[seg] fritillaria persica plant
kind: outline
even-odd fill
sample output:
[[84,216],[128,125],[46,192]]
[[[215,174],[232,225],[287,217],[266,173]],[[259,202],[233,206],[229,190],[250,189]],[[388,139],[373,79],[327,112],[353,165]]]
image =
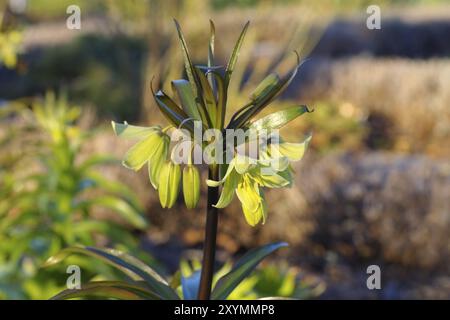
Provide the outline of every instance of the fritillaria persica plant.
[[[231,292],[257,265],[264,257],[286,244],[275,243],[254,250],[245,255],[230,272],[218,280],[213,291],[212,286],[218,219],[218,209],[228,206],[236,193],[241,204],[245,219],[252,227],[267,220],[267,206],[264,196],[263,188],[279,188],[291,185],[293,172],[290,163],[300,160],[303,156],[311,137],[300,143],[285,142],[278,134],[278,129],[309,110],[306,106],[296,106],[275,112],[257,119],[261,111],[283,92],[295,76],[300,65],[298,54],[296,67],[285,75],[270,74],[257,86],[246,104],[237,110],[226,124],[227,100],[228,88],[249,23],[244,26],[225,67],[215,65],[214,45],[216,28],[211,20],[211,33],[208,51],[208,63],[205,67],[193,64],[186,42],[178,22],[175,20],[185,64],[187,79],[173,80],[172,87],[178,101],[161,90],[152,92],[157,105],[168,122],[167,126],[138,127],[124,123],[112,123],[115,133],[122,138],[138,140],[124,156],[123,166],[137,171],[146,166],[151,184],[158,192],[162,208],[173,207],[182,188],[186,207],[192,209],[196,207],[200,199],[201,180],[198,165],[205,162],[208,164],[207,197],[204,255],[201,269],[181,281],[184,299],[225,299]],[[149,275],[138,266],[132,265],[141,280],[147,281],[145,289],[152,291],[144,297],[155,296],[172,299],[176,297],[160,276],[148,282]],[[124,259],[124,254],[91,248],[72,248],[72,250],[102,257],[114,264],[113,258]],[[142,295],[143,288],[133,288],[135,294]],[[183,139],[174,139],[174,132],[180,132]],[[195,155],[199,153],[205,155],[202,163]],[[243,149],[253,149],[250,155],[243,153]],[[62,258],[54,257],[52,264]],[[67,297],[74,294],[69,292],[62,296]],[[123,285],[122,290],[132,290]],[[233,138],[229,139],[229,132]]]

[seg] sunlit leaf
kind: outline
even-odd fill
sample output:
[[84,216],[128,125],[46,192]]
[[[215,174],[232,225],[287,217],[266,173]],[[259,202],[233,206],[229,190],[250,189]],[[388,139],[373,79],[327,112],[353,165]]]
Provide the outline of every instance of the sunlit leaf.
[[179,98],[183,109],[187,114],[192,119],[200,121],[201,119],[200,113],[199,113],[197,104],[195,100],[195,96],[192,90],[192,88],[188,81],[183,79],[179,79],[181,80],[176,80],[172,81],[172,85],[173,89],[177,92]]
[[239,283],[249,275],[264,258],[276,250],[282,247],[286,247],[288,243],[282,242],[278,242],[254,249],[246,254],[236,263],[231,271],[221,278],[218,281],[211,294],[212,299],[219,300],[226,299],[231,292],[237,287]]
[[249,127],[251,129],[259,130],[268,129],[266,130],[278,129],[282,127],[299,116],[307,112],[310,112],[306,106],[296,106],[272,113],[264,117],[253,122]]
[[169,287],[166,281],[155,271],[143,262],[134,257],[131,256],[117,250],[109,249],[103,249],[91,247],[71,247],[63,250],[57,254],[49,258],[43,266],[46,267],[59,263],[70,255],[75,254],[84,254],[101,260],[115,267],[129,276],[134,280],[144,280],[150,289],[155,292],[164,299],[173,299],[178,300],[179,298],[173,289]]
[[244,27],[238,39],[235,44],[234,48],[231,55],[226,68],[226,82],[228,83],[231,77],[231,75],[235,67],[237,60],[239,56],[240,49],[241,47],[250,22],[248,21],[244,26]]
[[139,283],[133,284],[120,281],[96,281],[81,285],[81,289],[66,289],[50,299],[53,300],[58,300],[80,298],[86,297],[87,298],[113,299],[126,300],[139,300],[143,299],[148,300],[161,300],[160,296],[138,284]]

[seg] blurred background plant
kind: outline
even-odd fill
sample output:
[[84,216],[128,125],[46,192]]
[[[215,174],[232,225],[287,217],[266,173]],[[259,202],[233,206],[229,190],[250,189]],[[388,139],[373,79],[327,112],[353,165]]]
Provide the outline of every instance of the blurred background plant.
[[[112,157],[91,154],[80,155],[85,140],[92,138],[93,133],[82,129],[76,123],[80,115],[80,108],[69,105],[64,95],[57,98],[53,93],[48,93],[43,101],[33,101],[31,110],[19,104],[11,106],[10,111],[15,113],[8,115],[12,130],[18,138],[12,139],[12,131],[3,132],[1,142],[3,152],[1,157],[0,240],[0,280],[0,292],[7,298],[48,298],[48,290],[61,288],[58,280],[65,278],[54,274],[41,276],[38,271],[43,261],[66,246],[81,243],[87,245],[102,243],[127,249],[132,251],[136,249],[137,243],[131,233],[131,229],[142,230],[148,225],[142,216],[143,210],[134,195],[126,185],[107,178],[101,173],[102,164],[117,163]],[[86,268],[87,273],[95,270],[95,265],[89,264]]]
[[[183,75],[183,64],[172,23],[173,16],[184,26],[195,62],[202,63],[208,49],[203,46],[208,36],[208,18],[212,18],[221,34],[215,45],[220,65],[230,53],[226,50],[246,20],[252,20],[245,47],[235,72],[230,99],[239,105],[248,97],[249,91],[267,72],[287,70],[296,59],[280,57],[280,53],[297,49],[307,59],[291,87],[271,109],[285,108],[301,101],[313,107],[315,111],[283,132],[288,138],[306,131],[314,131],[310,154],[298,168],[296,184],[290,189],[266,194],[273,207],[270,213],[273,222],[261,229],[249,230],[245,223],[236,223],[239,204],[233,203],[222,216],[219,259],[223,263],[250,247],[285,238],[292,247],[289,254],[278,254],[275,262],[285,261],[300,267],[303,274],[317,276],[327,284],[321,298],[450,298],[450,288],[448,235],[449,231],[450,168],[448,164],[450,137],[450,46],[448,41],[450,9],[446,0],[390,0],[376,1],[381,8],[382,30],[366,29],[367,7],[373,1],[235,0],[168,1],[158,0],[127,1],[77,0],[66,1],[36,0],[28,1],[16,0],[27,3],[23,10],[7,8],[1,31],[19,31],[22,35],[15,68],[0,67],[0,129],[2,140],[0,191],[3,195],[14,186],[13,172],[27,172],[36,162],[32,155],[42,152],[34,134],[30,124],[8,114],[13,105],[31,104],[34,97],[65,86],[69,101],[81,106],[81,119],[92,119],[83,131],[96,131],[83,145],[76,157],[80,161],[95,153],[121,157],[130,146],[127,142],[119,142],[110,134],[109,119],[146,124],[160,123],[149,89],[150,79],[170,93],[170,80]],[[164,264],[171,275],[178,267],[182,252],[187,248],[198,251],[202,238],[202,216],[184,209],[181,203],[171,212],[161,210],[155,193],[149,192],[148,177],[132,175],[113,166],[102,166],[99,174],[132,188],[151,224],[145,231],[135,233],[142,248]],[[370,291],[364,288],[366,266],[377,263],[383,270],[383,291]],[[82,29],[74,32],[65,28],[66,9],[69,2],[80,6],[82,13]],[[0,249],[15,240],[2,230]],[[60,269],[54,283],[65,285]],[[0,201],[7,202],[8,197],[2,196]],[[200,203],[199,211],[204,211],[204,204]]]

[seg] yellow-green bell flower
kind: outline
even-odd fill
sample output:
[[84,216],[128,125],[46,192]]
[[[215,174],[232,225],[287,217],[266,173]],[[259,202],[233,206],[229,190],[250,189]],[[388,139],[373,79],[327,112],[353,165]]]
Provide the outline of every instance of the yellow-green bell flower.
[[128,150],[123,159],[123,165],[126,167],[136,171],[140,169],[147,162],[150,181],[154,188],[158,189],[160,171],[163,163],[166,161],[168,154],[170,142],[170,138],[159,126],[147,127],[131,126],[126,123],[122,124],[112,122],[113,128],[116,134],[120,137],[131,139],[139,139],[141,140]]
[[299,143],[293,143],[281,141],[277,144],[271,145],[269,146],[270,154],[272,158],[282,157],[286,157],[290,161],[298,161],[302,159],[312,137],[310,134],[303,142]]
[[192,209],[196,207],[198,203],[200,195],[200,175],[199,171],[196,166],[192,165],[193,164],[189,164],[183,168],[183,191],[185,203],[188,209]]
[[286,187],[292,185],[292,178],[291,169],[289,161],[297,161],[302,158],[311,138],[309,136],[303,143],[294,143],[282,142],[276,145],[270,145],[267,149],[260,152],[258,160],[243,156],[238,154],[232,159],[222,180],[218,181],[207,180],[207,184],[212,187],[223,185],[221,194],[218,201],[214,206],[218,208],[223,208],[229,205],[233,198],[235,191],[240,201],[246,221],[253,227],[260,222],[264,223],[267,215],[267,208],[262,189],[262,187],[275,188]]
[[181,172],[180,165],[176,164],[171,161],[166,161],[162,166],[160,175],[159,180],[159,189],[158,187],[160,203],[163,208],[171,208],[175,203],[178,196],[180,184]]
[[162,166],[166,160],[168,155],[169,150],[170,140],[169,136],[163,134],[162,137],[155,146],[155,147],[148,161],[148,168],[149,178],[151,183],[155,189],[158,189],[159,183],[159,179]]
[[263,224],[265,222],[266,216],[267,211],[265,209],[264,200],[262,196],[262,192],[257,182],[248,174],[244,174],[241,180],[236,189],[236,193],[241,203],[244,215],[246,220],[251,226],[255,226],[257,224],[262,220]]

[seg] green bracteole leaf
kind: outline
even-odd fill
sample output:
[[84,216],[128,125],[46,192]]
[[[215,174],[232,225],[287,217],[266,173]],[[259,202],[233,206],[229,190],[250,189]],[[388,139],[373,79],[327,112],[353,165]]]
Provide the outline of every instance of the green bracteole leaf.
[[193,92],[197,93],[198,91],[198,87],[199,82],[195,73],[195,69],[191,59],[190,56],[184,36],[180,26],[177,20],[175,18],[174,21],[176,27],[182,50],[185,64],[185,68],[189,81],[189,82],[192,87]]
[[192,87],[193,92],[196,94],[196,101],[200,106],[200,113],[202,117],[203,122],[212,128],[212,122],[207,113],[206,107],[203,103],[203,100],[201,88],[201,84],[197,74],[196,69],[190,57],[186,42],[180,26],[177,20],[173,19],[175,24],[182,49],[186,72],[188,77],[189,82]]
[[261,100],[272,91],[273,88],[277,86],[277,85],[281,80],[278,74],[274,73],[271,73],[265,78],[263,80],[255,89],[251,94],[250,96],[251,100],[255,101],[257,100]]
[[85,284],[83,284],[80,289],[67,289],[52,297],[51,300],[58,300],[88,297],[96,297],[104,299],[136,300],[146,299],[147,300],[161,300],[161,297],[144,287],[146,285],[139,282],[133,283],[129,283],[121,281],[96,281]]
[[[210,39],[208,49],[208,68],[212,68],[214,66],[215,42],[215,26],[212,20],[209,20],[210,24]],[[213,92],[216,92],[216,88],[215,81],[214,77],[210,74],[208,74],[208,80]]]
[[[299,69],[302,64],[298,60],[298,64],[294,67],[292,71],[288,73],[284,76],[275,85],[271,86],[261,95],[255,100],[250,103],[251,107],[247,104],[239,110],[236,113],[232,118],[228,127],[233,129],[242,127],[260,112],[271,102],[283,92],[292,81],[295,77]],[[240,116],[235,116],[238,112]],[[298,54],[297,55],[297,59],[299,59]],[[246,109],[245,112],[242,110]]]
[[225,78],[227,85],[230,80],[231,76],[231,75],[235,67],[243,41],[249,25],[250,23],[251,22],[247,21],[243,28],[239,37],[235,44],[234,48],[231,55],[227,65],[226,67],[226,71]]
[[217,109],[216,124],[216,128],[218,128],[222,129],[224,125],[225,115],[226,111],[227,95],[227,89],[225,85],[225,81],[221,74],[215,71],[211,71],[207,74],[213,76],[215,81],[216,86],[217,98]]
[[269,130],[274,129],[278,129],[282,127],[302,114],[311,112],[307,106],[296,106],[279,111],[275,112],[255,121],[249,125],[249,129],[262,130],[266,129]]
[[234,266],[231,271],[219,279],[211,294],[212,299],[219,300],[226,299],[231,292],[238,286],[241,281],[247,277],[264,258],[279,248],[286,247],[288,243],[282,242],[276,242],[278,243],[269,244],[252,250],[244,255]]
[[57,264],[70,255],[75,254],[84,254],[101,260],[111,265],[126,274],[134,280],[144,280],[147,284],[150,290],[158,294],[163,299],[173,299],[178,300],[179,298],[176,293],[159,274],[143,262],[132,256],[117,250],[111,249],[103,249],[91,247],[74,246],[64,249],[57,254],[49,258],[42,267],[48,267]]
[[181,106],[188,116],[194,120],[199,120],[200,122],[201,118],[192,88],[188,81],[183,79],[179,79],[181,80],[176,80],[172,81],[172,86],[173,90],[177,93],[180,100]]
[[200,86],[203,93],[202,97],[205,106],[210,120],[212,124],[216,124],[216,119],[217,109],[215,97],[212,89],[209,83],[207,78],[201,69],[197,68],[196,67],[196,72],[198,76],[198,78],[200,82]]
[[[160,89],[154,96],[155,100],[161,111],[170,123],[177,127],[186,119],[189,117],[169,96],[162,91]],[[192,123],[186,122],[185,124],[187,128],[193,130]]]

